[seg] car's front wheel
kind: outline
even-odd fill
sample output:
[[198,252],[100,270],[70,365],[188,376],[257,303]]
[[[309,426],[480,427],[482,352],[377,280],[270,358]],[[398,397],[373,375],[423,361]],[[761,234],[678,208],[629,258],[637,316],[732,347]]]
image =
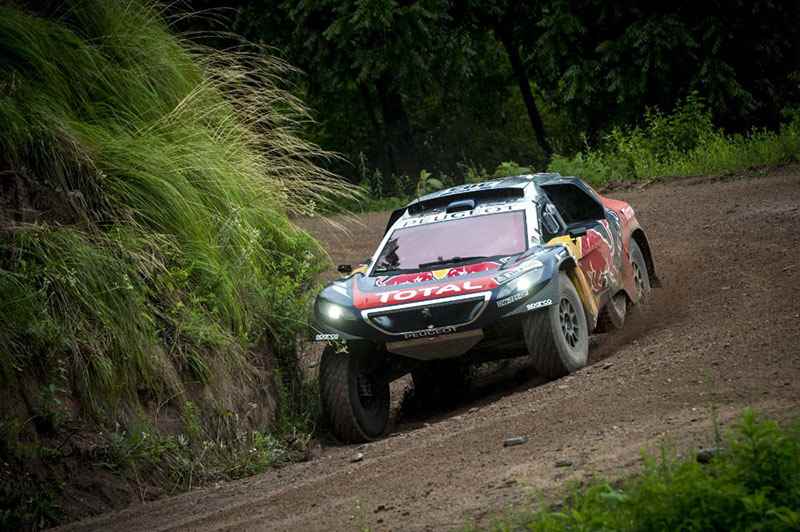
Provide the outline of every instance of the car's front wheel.
[[389,419],[390,401],[390,392],[389,383],[375,365],[377,354],[366,348],[349,347],[348,352],[342,352],[333,346],[328,346],[324,351],[322,356],[319,375],[321,400],[323,411],[329,420],[334,434],[345,443],[356,443],[377,439],[384,433]]
[[523,322],[523,332],[526,345],[534,366],[538,373],[551,380],[569,374],[586,365],[588,354],[588,327],[583,307],[576,289],[566,273],[562,272],[559,278],[559,289],[558,300],[547,307],[527,315]]

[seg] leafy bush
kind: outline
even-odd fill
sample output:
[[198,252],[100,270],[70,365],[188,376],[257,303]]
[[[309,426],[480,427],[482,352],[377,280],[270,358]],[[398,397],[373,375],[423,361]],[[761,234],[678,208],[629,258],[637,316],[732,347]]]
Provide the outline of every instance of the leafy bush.
[[589,148],[573,157],[555,156],[549,167],[550,171],[579,176],[595,184],[601,185],[613,181],[636,180],[667,176],[709,175],[740,170],[756,166],[781,164],[795,161],[800,150],[800,120],[794,118],[778,132],[755,130],[746,135],[728,135],[713,126],[710,113],[704,101],[694,93],[681,103],[672,114],[664,114],[656,110],[650,110],[646,113],[643,126],[630,129],[615,128],[607,135],[599,148]]
[[416,195],[420,196],[444,189],[446,187],[445,180],[433,177],[431,173],[425,170],[421,170],[416,187]]
[[529,167],[522,166],[512,161],[507,161],[500,163],[493,173],[491,178],[497,178],[529,174],[533,172]]
[[561,507],[551,507],[530,513],[519,513],[496,523],[493,528],[499,530],[633,530],[758,530],[787,531],[800,529],[800,422],[787,429],[782,429],[773,421],[758,416],[750,410],[746,410],[725,441],[725,448],[707,465],[700,465],[693,457],[681,458],[664,450],[660,460],[647,455],[643,473],[616,486],[606,483],[595,483],[585,488],[576,488]]

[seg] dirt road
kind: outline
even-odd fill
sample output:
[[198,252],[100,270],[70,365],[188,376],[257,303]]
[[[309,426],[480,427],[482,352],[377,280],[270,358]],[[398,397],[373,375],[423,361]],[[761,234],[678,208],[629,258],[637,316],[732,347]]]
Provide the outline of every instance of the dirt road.
[[[657,291],[653,304],[619,334],[595,339],[590,356],[592,365],[569,377],[545,384],[534,378],[505,377],[472,392],[472,398],[450,411],[411,419],[400,415],[390,437],[363,447],[325,447],[320,458],[250,478],[135,507],[72,525],[75,530],[271,529],[282,530],[347,530],[366,527],[376,530],[414,530],[458,527],[472,520],[487,523],[492,513],[537,493],[556,494],[566,480],[599,475],[613,478],[627,474],[639,465],[641,448],[653,448],[666,441],[687,450],[710,441],[713,407],[724,423],[748,405],[781,417],[800,414],[800,167],[772,171],[768,176],[718,180],[687,180],[610,194],[632,202],[649,234],[663,288]],[[383,230],[386,214],[364,216],[367,226],[345,237],[320,224],[309,225],[328,245],[337,262],[355,262],[369,255]],[[504,437],[526,434],[528,444],[503,449]],[[362,462],[350,463],[355,452],[365,453]],[[556,467],[556,461],[571,461],[569,467]]]

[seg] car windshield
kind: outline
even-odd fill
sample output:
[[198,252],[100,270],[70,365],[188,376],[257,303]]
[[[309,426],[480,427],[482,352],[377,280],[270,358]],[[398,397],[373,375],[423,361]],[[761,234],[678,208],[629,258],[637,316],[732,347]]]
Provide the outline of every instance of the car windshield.
[[395,230],[382,249],[375,266],[374,273],[383,273],[391,271],[415,270],[492,257],[518,254],[526,250],[525,212],[521,210],[503,213],[461,218],[404,228]]

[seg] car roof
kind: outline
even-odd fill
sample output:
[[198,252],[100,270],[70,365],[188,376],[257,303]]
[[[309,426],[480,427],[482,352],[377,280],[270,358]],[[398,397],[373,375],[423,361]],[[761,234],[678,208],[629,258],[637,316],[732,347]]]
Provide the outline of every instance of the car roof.
[[417,215],[439,208],[445,207],[449,203],[458,199],[480,199],[484,202],[499,203],[514,202],[524,197],[526,188],[551,182],[578,178],[564,178],[558,173],[534,173],[507,177],[476,183],[460,185],[427,194],[392,212],[386,227],[387,232],[404,214]]
[[451,196],[459,196],[466,199],[474,195],[481,195],[487,191],[518,190],[523,190],[533,183],[542,183],[553,179],[557,179],[562,176],[557,173],[538,173],[504,177],[497,179],[475,183],[464,184],[433,192],[420,197],[406,205],[404,209],[408,209],[418,205],[423,205],[433,203],[439,203],[432,201]]

